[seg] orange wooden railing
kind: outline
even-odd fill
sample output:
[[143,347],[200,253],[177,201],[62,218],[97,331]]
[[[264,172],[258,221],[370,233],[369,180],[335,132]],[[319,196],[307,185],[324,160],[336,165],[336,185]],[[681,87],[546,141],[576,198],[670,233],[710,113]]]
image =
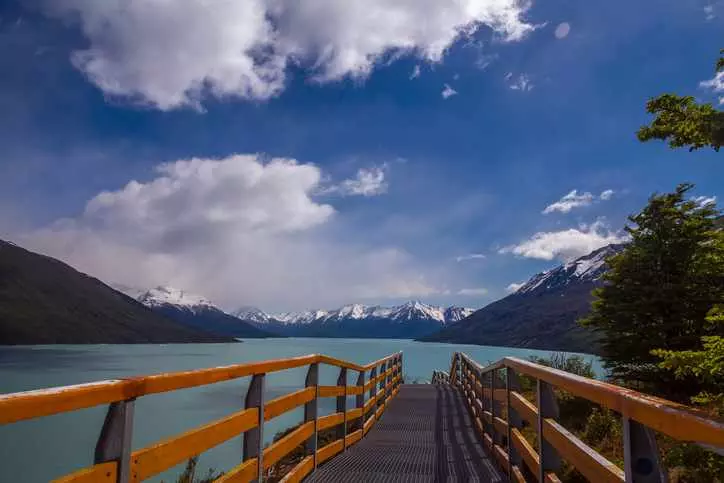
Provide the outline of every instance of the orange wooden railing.
[[[95,450],[94,465],[54,481],[66,483],[117,482],[140,482],[239,435],[244,435],[243,453],[240,464],[215,481],[223,483],[261,481],[264,472],[301,444],[305,444],[308,454],[285,476],[285,481],[299,481],[323,462],[360,440],[381,416],[389,400],[397,394],[402,380],[402,353],[395,353],[364,366],[318,354],[190,371],[161,374],[0,395],[0,425],[105,404],[110,404]],[[205,385],[250,376],[251,380],[246,396],[245,407],[231,415],[133,452],[131,446],[135,399],[148,395]],[[269,401],[264,400],[265,377],[267,373],[308,366],[305,388]],[[264,422],[304,404],[304,423],[287,435],[264,449]],[[320,363],[340,368],[336,386],[318,385]],[[320,418],[317,413],[318,398],[337,397],[337,412]],[[321,448],[316,447],[319,431],[338,426],[337,439]],[[347,371],[357,371],[356,385],[347,385]],[[355,408],[347,409],[347,396],[356,395]],[[349,422],[360,420],[356,430],[348,434]]]
[[[667,435],[677,440],[696,443],[719,452],[724,448],[724,423],[709,418],[706,414],[682,405],[603,382],[579,376],[509,356],[485,368],[463,353],[454,353],[450,373],[435,371],[432,383],[453,385],[462,391],[476,426],[488,450],[496,459],[511,481],[523,482],[559,482],[556,473],[563,459],[573,466],[591,482],[668,482],[665,470],[661,464],[654,431]],[[623,428],[624,468],[619,468],[558,423],[559,411],[554,387],[615,411],[621,415]],[[531,403],[522,394],[519,375],[535,378],[536,404]],[[537,448],[533,447],[521,432],[525,423],[535,428]]]

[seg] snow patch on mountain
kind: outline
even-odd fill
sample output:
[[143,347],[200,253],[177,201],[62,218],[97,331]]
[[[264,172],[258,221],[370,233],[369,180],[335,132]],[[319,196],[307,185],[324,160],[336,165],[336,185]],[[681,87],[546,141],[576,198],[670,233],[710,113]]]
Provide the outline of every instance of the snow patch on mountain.
[[249,306],[244,306],[231,313],[231,315],[243,320],[252,322],[260,324],[264,323],[268,323],[270,320],[270,316],[259,309],[255,307]]
[[569,285],[573,282],[578,281],[594,281],[600,279],[607,269],[605,262],[607,257],[617,254],[623,249],[624,244],[612,244],[594,251],[575,260],[538,274],[533,277],[515,292],[517,294],[524,294],[533,292],[542,289],[548,290]]
[[165,305],[172,305],[189,309],[214,307],[212,303],[204,297],[181,290],[166,286],[160,286],[147,291],[137,298],[138,301],[149,307]]
[[461,320],[473,313],[475,309],[459,307],[451,307],[445,308],[426,304],[419,301],[411,301],[399,306],[385,307],[377,305],[373,306],[368,306],[360,304],[349,304],[334,310],[312,310],[301,312],[290,312],[278,314],[267,314],[257,309],[258,313],[251,314],[249,310],[242,308],[233,313],[244,320],[250,320],[260,324],[276,322],[287,325],[294,324],[309,324],[313,323],[326,324],[342,322],[346,320],[372,320],[387,319],[402,323],[408,321],[422,320],[429,321],[435,321],[443,325]]

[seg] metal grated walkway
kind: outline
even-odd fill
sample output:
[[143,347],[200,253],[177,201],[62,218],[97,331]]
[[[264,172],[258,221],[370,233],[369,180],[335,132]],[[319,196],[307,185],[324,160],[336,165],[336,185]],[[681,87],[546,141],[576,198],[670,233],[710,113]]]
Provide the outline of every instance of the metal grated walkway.
[[352,482],[356,483],[377,482],[498,482],[505,481],[485,452],[460,394],[449,385],[402,385],[398,394],[392,401],[381,418],[365,437],[345,452],[333,458],[320,467],[307,478],[305,482]]

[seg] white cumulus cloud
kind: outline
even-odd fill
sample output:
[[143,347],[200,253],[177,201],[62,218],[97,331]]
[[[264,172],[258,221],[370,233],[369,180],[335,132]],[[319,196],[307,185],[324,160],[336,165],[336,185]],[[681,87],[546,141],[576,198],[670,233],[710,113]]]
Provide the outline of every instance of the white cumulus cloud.
[[[724,71],[720,71],[711,79],[704,81],[700,82],[700,87],[712,90],[715,93],[720,94],[724,94]],[[720,104],[724,104],[724,95],[718,99]]]
[[601,200],[606,201],[611,199],[615,191],[611,189],[607,189],[607,190],[602,191],[599,197]]
[[583,225],[578,228],[571,228],[566,230],[536,233],[528,239],[517,244],[504,247],[498,251],[502,254],[512,254],[528,258],[547,260],[559,259],[566,262],[589,253],[596,249],[612,243],[620,243],[627,240],[625,234],[618,233],[609,229],[603,222],[599,220],[590,225]]
[[186,0],[182,2],[150,0],[119,1],[61,0],[47,3],[45,11],[50,16],[77,22],[88,43],[87,48],[72,53],[73,64],[108,95],[124,97],[164,110],[185,106],[200,108],[205,95],[222,98],[231,96],[246,99],[268,99],[284,90],[290,64],[299,65],[314,79],[323,82],[348,77],[365,78],[381,59],[409,54],[427,62],[440,62],[448,48],[460,38],[469,36],[483,26],[492,29],[494,35],[506,41],[519,41],[535,28],[523,18],[531,3],[524,0],[409,1],[405,0],[306,0]]
[[443,99],[447,99],[452,96],[456,95],[459,93],[457,91],[447,84],[444,84],[444,87],[441,93],[441,95]]
[[[577,190],[574,189],[555,202],[547,206],[542,212],[544,214],[548,214],[556,212],[567,213],[576,208],[589,206],[595,201],[596,197],[591,192],[584,192],[579,194]],[[597,199],[603,201],[607,201],[611,199],[614,193],[610,188],[601,192]]]
[[338,184],[320,190],[320,194],[334,194],[342,196],[374,196],[386,193],[388,188],[386,180],[386,174],[387,164],[380,167],[364,168],[360,168],[357,173],[355,178],[345,180]]
[[84,211],[76,217],[60,220],[44,228],[15,237],[17,241],[29,248],[60,258],[81,270],[107,281],[143,288],[159,285],[170,285],[203,295],[229,308],[249,304],[274,309],[298,309],[313,306],[330,306],[367,297],[419,297],[441,292],[430,281],[429,271],[398,247],[369,245],[357,236],[350,242],[349,231],[332,205],[314,199],[324,175],[317,166],[282,158],[266,160],[256,155],[235,155],[220,159],[191,159],[159,165],[153,178],[146,181],[131,181],[122,188],[99,193],[87,202]]
[[578,190],[574,189],[557,201],[547,206],[542,212],[544,214],[549,214],[557,211],[563,213],[567,213],[575,208],[588,206],[593,202],[594,196],[589,192],[578,194]]

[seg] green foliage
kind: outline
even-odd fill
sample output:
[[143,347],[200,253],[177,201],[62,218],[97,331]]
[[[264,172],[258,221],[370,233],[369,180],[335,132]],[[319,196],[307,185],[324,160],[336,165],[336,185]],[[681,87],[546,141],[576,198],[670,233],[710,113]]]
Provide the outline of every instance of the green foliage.
[[586,361],[582,356],[576,355],[571,355],[560,353],[552,353],[548,358],[544,358],[536,356],[530,356],[528,359],[535,363],[561,370],[581,376],[591,378],[595,378],[595,373],[593,369],[593,360]]
[[[724,141],[724,112],[718,110],[708,103],[697,103],[692,96],[679,96],[675,94],[665,94],[648,101],[646,106],[647,112],[656,116],[649,126],[642,126],[637,133],[638,139],[643,142],[653,139],[668,140],[670,148],[676,148],[688,146],[690,151],[709,146],[718,152]],[[724,57],[720,57],[716,65],[716,72],[724,70]]]
[[[560,414],[560,421],[563,426],[574,431],[582,431],[585,426],[586,420],[593,407],[590,402],[585,399],[577,397],[565,391],[556,390]],[[532,362],[549,367],[585,377],[594,378],[595,374],[591,360],[586,361],[582,356],[562,353],[551,353],[549,357],[545,358],[534,356],[528,357]],[[530,379],[521,379],[524,392],[531,392],[535,391],[534,381]]]
[[[720,414],[724,413],[724,336],[703,336],[701,347],[695,350],[674,351],[661,349],[652,351],[653,355],[661,358],[660,367],[670,370],[679,378],[695,377],[699,381],[702,391],[691,399],[693,403],[705,406]],[[707,321],[712,324],[714,331],[721,333],[724,326],[724,305],[720,305],[713,308],[707,316]]]
[[199,476],[198,478],[196,474],[199,456],[195,456],[187,461],[185,469],[177,479],[175,483],[211,483],[222,475],[224,473],[216,473],[213,469],[209,469],[205,476]]
[[669,469],[669,475],[671,483],[711,483],[724,481],[724,457],[711,452],[695,444],[677,444],[665,450],[663,460],[664,466]]
[[586,441],[590,441],[594,444],[599,445],[607,441],[619,441],[621,438],[621,421],[612,410],[604,409],[594,408],[587,419],[583,436]]
[[690,397],[700,392],[701,384],[693,374],[679,376],[659,365],[660,359],[652,354],[652,350],[683,351],[698,347],[702,336],[720,335],[721,324],[713,324],[706,320],[707,311],[724,299],[724,233],[714,227],[719,213],[713,202],[704,205],[688,199],[692,184],[682,184],[672,193],[652,196],[644,210],[628,219],[634,225],[625,227],[632,239],[623,252],[607,260],[610,269],[604,277],[605,285],[594,291],[595,298],[590,315],[580,322],[600,333],[604,364],[615,381],[671,399],[689,401]]
[[650,126],[642,126],[637,133],[638,139],[643,142],[653,139],[668,140],[670,148],[676,148],[688,146],[690,151],[709,146],[718,152],[724,141],[724,113],[715,109],[710,103],[697,103],[692,96],[679,96],[675,94],[665,94],[649,100],[646,105],[647,112],[656,115]]

